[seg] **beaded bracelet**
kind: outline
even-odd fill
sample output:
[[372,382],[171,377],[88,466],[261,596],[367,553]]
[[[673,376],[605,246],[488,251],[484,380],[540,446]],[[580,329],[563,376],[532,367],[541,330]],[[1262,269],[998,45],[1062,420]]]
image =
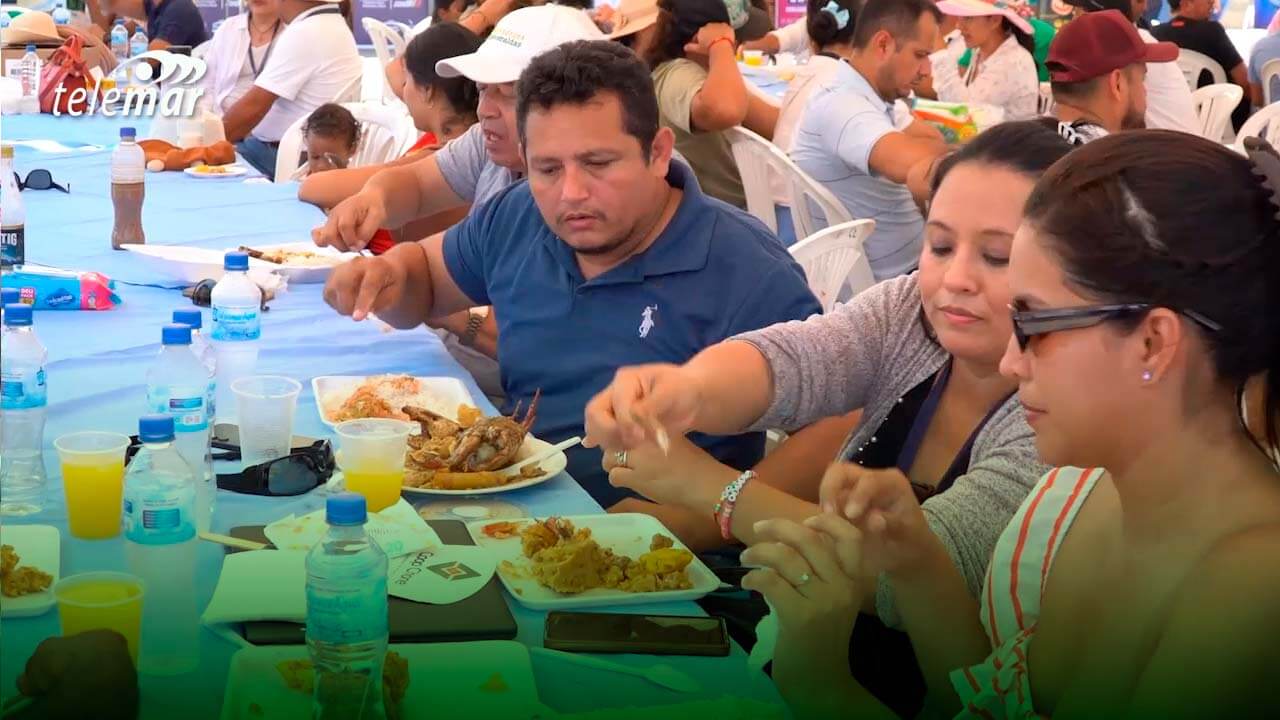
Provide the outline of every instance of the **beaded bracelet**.
[[718,522],[723,539],[730,542],[733,538],[731,531],[731,519],[742,490],[748,482],[758,476],[753,470],[746,470],[726,486],[714,508],[714,515]]

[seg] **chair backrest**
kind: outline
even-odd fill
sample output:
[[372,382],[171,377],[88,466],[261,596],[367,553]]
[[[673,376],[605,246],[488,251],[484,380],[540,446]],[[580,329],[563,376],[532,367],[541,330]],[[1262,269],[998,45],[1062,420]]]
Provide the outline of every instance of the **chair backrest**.
[[1264,98],[1264,105],[1269,105],[1277,100],[1275,92],[1280,86],[1275,85],[1280,82],[1280,58],[1274,58],[1264,63],[1260,73],[1260,77]]
[[404,22],[394,20],[390,20],[385,23],[387,27],[391,29],[396,33],[407,43],[415,35],[413,28]]
[[[381,75],[381,68],[385,68],[393,59],[403,53],[407,44],[406,38],[385,23],[372,17],[364,17],[361,22],[363,27],[370,38],[374,49]],[[384,100],[397,100],[383,78],[382,83]]]
[[[840,201],[826,188],[803,172],[780,148],[757,134],[743,127],[734,127],[726,132],[743,184],[749,212],[777,233],[777,218],[770,178],[776,174],[788,188],[796,237],[808,237],[822,228],[853,220],[852,216]],[[815,216],[815,206],[822,219]]]
[[1238,141],[1242,142],[1245,137],[1256,137],[1266,140],[1274,145],[1280,143],[1280,101],[1266,106],[1260,109],[1243,124],[1237,136]]
[[[351,111],[360,124],[361,136],[355,153],[351,159],[348,167],[358,167],[388,162],[401,156],[413,141],[405,130],[405,118],[399,116],[395,107],[379,103],[345,102],[341,106]],[[305,116],[294,122],[282,137],[277,152],[275,182],[289,182],[297,170],[304,140],[302,128],[306,121]],[[410,117],[407,122],[413,124]]]
[[1177,62],[1191,90],[1195,91],[1199,86],[1199,82],[1202,72],[1207,71],[1212,75],[1212,84],[1220,84],[1227,83],[1227,76],[1225,71],[1217,61],[1201,53],[1181,47]]
[[1043,116],[1049,115],[1053,112],[1055,105],[1052,94],[1051,82],[1040,82],[1038,88],[1038,96],[1037,111],[1038,115]]
[[827,228],[789,247],[790,253],[805,271],[809,286],[823,306],[824,312],[830,311],[835,304],[842,288],[847,282],[855,295],[873,285],[875,281],[863,246],[875,227],[875,220],[863,219],[841,223]]
[[1205,138],[1219,143],[1229,140],[1228,133],[1230,129],[1231,115],[1243,98],[1243,88],[1234,84],[1223,83],[1206,86],[1192,92],[1193,105],[1200,125],[1200,134]]

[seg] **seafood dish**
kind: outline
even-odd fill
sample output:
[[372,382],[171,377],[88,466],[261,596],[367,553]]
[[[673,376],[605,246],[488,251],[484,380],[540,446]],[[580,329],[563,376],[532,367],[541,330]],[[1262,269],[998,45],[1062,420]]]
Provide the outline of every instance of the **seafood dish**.
[[402,409],[408,405],[419,406],[427,404],[430,399],[426,394],[423,382],[419,379],[408,375],[382,375],[368,378],[361,383],[349,394],[342,398],[326,397],[324,404],[324,413],[330,422],[336,423],[354,419],[373,418],[386,418],[408,421],[412,418]]
[[0,545],[0,592],[3,596],[12,598],[41,592],[49,588],[52,582],[52,576],[36,568],[28,566],[20,566],[20,557],[11,545]]
[[277,248],[266,250],[259,250],[245,246],[240,246],[239,250],[245,252],[251,257],[266,262],[283,265],[330,266],[340,264],[344,260],[340,257],[304,250]]
[[[382,678],[383,705],[389,720],[395,720],[401,716],[400,707],[410,682],[408,661],[396,652],[388,651],[384,660]],[[277,663],[276,668],[288,688],[312,696],[315,686],[315,671],[311,660],[290,660]],[[358,702],[364,686],[364,677],[352,674],[347,677],[340,674],[330,679],[327,685],[332,693],[340,695],[346,690],[351,690],[353,699]]]
[[479,409],[468,405],[459,405],[456,421],[423,407],[406,406],[401,409],[405,415],[420,426],[421,433],[410,436],[406,464],[405,487],[458,490],[486,488],[541,476],[545,472],[536,465],[521,467],[519,474],[511,475],[497,472],[514,463],[535,419],[540,392],[536,392],[527,409],[521,414],[522,403],[518,402],[511,416],[485,417]]
[[[531,522],[519,532],[522,554],[529,562],[528,572],[539,584],[561,594],[576,594],[598,588],[612,589],[630,593],[642,593],[690,589],[694,586],[686,570],[694,557],[689,550],[674,547],[673,538],[656,533],[650,541],[649,551],[633,558],[602,546],[593,538],[590,528],[577,528],[567,519],[552,517],[541,521]],[[502,522],[481,529],[489,537],[512,537],[510,523]],[[524,572],[508,561],[503,561],[501,568],[507,572]]]

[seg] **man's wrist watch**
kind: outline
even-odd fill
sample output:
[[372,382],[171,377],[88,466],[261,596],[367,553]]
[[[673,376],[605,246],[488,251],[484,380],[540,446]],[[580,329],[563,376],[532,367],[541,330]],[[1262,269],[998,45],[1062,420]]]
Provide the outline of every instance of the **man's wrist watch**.
[[484,308],[473,308],[468,311],[468,321],[460,340],[463,345],[469,347],[474,346],[477,337],[482,324],[488,316],[488,307]]

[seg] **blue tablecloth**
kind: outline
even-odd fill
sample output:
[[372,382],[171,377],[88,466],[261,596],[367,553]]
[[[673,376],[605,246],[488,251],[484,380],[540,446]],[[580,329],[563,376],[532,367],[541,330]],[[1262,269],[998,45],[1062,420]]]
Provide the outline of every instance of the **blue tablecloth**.
[[[123,305],[107,312],[38,311],[34,328],[48,349],[49,407],[44,458],[50,475],[49,506],[42,514],[5,523],[50,523],[63,531],[62,574],[126,567],[122,540],[86,541],[69,537],[53,440],[64,433],[89,429],[134,433],[137,416],[144,411],[144,373],[159,351],[159,330],[175,308],[190,304],[177,290],[147,284],[157,282],[127,254],[110,248],[109,149],[123,121],[93,117],[5,116],[2,130],[4,142],[54,139],[68,148],[62,153],[18,145],[15,163],[21,174],[38,167],[49,169],[58,182],[71,185],[71,193],[24,191],[28,260],[68,269],[97,270],[117,279]],[[382,333],[372,323],[355,323],[333,313],[322,301],[319,285],[297,285],[273,301],[264,317],[259,372],[290,375],[304,383],[294,427],[297,434],[330,436],[316,410],[309,383],[312,376],[398,372],[462,378],[479,404],[494,411],[472,380],[431,333],[420,331]],[[323,217],[317,209],[296,200],[296,186],[195,179],[176,173],[148,174],[144,222],[148,244],[179,244],[219,249],[240,245],[304,240]],[[776,692],[767,678],[746,668],[744,653],[737,647],[729,658],[677,657],[663,660],[696,676],[707,690],[702,696],[677,695],[630,677],[580,669],[555,661],[535,660],[535,674],[542,702],[565,713],[605,707],[658,704],[730,694],[777,702]],[[204,629],[201,636],[201,663],[198,672],[172,678],[142,678],[144,717],[217,718],[229,662],[237,646]],[[322,507],[320,497],[266,498],[219,492],[212,529],[222,533],[237,525],[264,524],[289,513],[305,513]],[[60,633],[56,610],[37,618],[5,619],[0,647],[0,695],[9,696],[27,658],[42,639]],[[539,486],[500,496],[536,515],[599,513],[599,507],[565,474]],[[223,555],[222,547],[202,542],[199,552],[197,592],[203,608],[215,585]],[[518,623],[520,643],[540,645],[545,613],[529,611],[508,598]],[[629,607],[624,611],[693,615],[702,613],[693,602]],[[621,661],[642,666],[655,662],[647,656],[614,656]]]

